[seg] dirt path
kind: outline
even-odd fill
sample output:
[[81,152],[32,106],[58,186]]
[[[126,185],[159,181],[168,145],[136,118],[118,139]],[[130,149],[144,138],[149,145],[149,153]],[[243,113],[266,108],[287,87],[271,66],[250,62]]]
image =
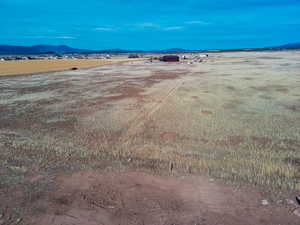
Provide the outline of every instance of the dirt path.
[[163,92],[155,101],[151,107],[152,108],[145,109],[145,108],[141,110],[141,111],[131,123],[126,133],[121,139],[125,146],[127,145],[130,140],[131,137],[137,133],[141,125],[146,123],[156,111],[157,111],[167,102],[169,98],[175,94],[177,89],[184,83],[180,80],[178,80],[173,82],[173,85],[169,88],[167,92]]
[[264,206],[259,202],[265,197],[257,191],[245,188],[237,189],[224,185],[218,184],[206,178],[195,176],[176,178],[169,178],[157,177],[141,173],[100,173],[93,171],[86,171],[72,174],[59,176],[55,179],[58,186],[57,190],[50,192],[31,202],[34,206],[44,209],[36,216],[30,216],[24,220],[29,224],[44,225],[83,225],[97,225],[101,224],[110,225],[124,224],[129,225],[151,224],[204,225],[210,225],[214,224],[227,225],[261,225],[275,224],[294,225],[299,224],[300,219],[290,212],[296,206],[272,204]]

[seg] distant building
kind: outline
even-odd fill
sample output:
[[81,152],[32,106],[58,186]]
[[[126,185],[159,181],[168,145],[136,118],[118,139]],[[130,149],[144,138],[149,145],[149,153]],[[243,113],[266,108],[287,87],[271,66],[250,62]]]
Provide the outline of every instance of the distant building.
[[133,54],[129,54],[128,58],[139,58],[139,55],[137,54],[131,53]]
[[179,62],[180,61],[180,57],[176,55],[167,55],[162,57],[161,56],[160,61],[169,62]]
[[192,56],[188,55],[183,55],[180,57],[184,60],[188,59]]
[[201,58],[205,58],[209,56],[206,54],[200,54],[199,57]]

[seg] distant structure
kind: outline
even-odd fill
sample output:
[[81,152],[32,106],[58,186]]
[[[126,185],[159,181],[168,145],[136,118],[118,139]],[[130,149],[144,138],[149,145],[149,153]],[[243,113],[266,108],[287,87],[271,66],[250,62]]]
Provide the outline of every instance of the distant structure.
[[160,61],[169,62],[179,62],[180,61],[180,57],[176,55],[167,55],[162,57],[161,56]]
[[200,54],[199,57],[202,58],[207,58],[208,56],[208,54]]
[[133,54],[129,54],[128,58],[140,58],[138,54],[137,54],[131,53]]
[[182,54],[181,59],[185,60],[190,58],[192,56],[188,55],[183,55]]

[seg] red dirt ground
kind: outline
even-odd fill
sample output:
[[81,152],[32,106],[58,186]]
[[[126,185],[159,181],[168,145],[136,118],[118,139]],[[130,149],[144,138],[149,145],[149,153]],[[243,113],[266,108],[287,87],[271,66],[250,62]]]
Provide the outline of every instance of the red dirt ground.
[[[295,205],[287,205],[271,204],[264,206],[260,203],[264,197],[260,192],[247,188],[235,189],[229,186],[210,181],[206,178],[195,176],[176,178],[166,178],[149,175],[142,173],[101,173],[93,171],[85,171],[66,175],[58,176],[55,180],[57,186],[55,190],[40,194],[39,198],[32,199],[31,204],[38,208],[42,208],[38,215],[29,216],[23,220],[24,224],[41,225],[109,225],[133,225],[150,224],[205,225],[215,224],[224,225],[236,225],[240,224],[247,225],[273,225],[277,224],[292,225],[299,224],[300,219],[292,213]],[[34,182],[44,178],[41,176],[30,179]]]

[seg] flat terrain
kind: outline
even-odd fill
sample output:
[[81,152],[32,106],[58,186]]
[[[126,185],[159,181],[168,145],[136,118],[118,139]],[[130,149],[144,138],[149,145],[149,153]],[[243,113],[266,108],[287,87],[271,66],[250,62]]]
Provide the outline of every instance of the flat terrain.
[[43,72],[55,71],[66,70],[70,69],[74,67],[81,68],[87,68],[102,65],[114,63],[130,61],[129,59],[121,58],[117,58],[115,59],[104,60],[102,59],[75,59],[43,60],[29,60],[7,61],[0,61],[0,75],[8,75],[29,74]]
[[291,200],[300,190],[299,176],[300,154],[300,51],[281,52],[260,52],[212,54],[202,63],[169,63],[141,61],[107,65],[89,69],[22,76],[0,77],[0,207],[3,224],[16,222],[21,217],[23,224],[195,224],[265,224],[299,224],[299,218],[295,215],[297,207]]

